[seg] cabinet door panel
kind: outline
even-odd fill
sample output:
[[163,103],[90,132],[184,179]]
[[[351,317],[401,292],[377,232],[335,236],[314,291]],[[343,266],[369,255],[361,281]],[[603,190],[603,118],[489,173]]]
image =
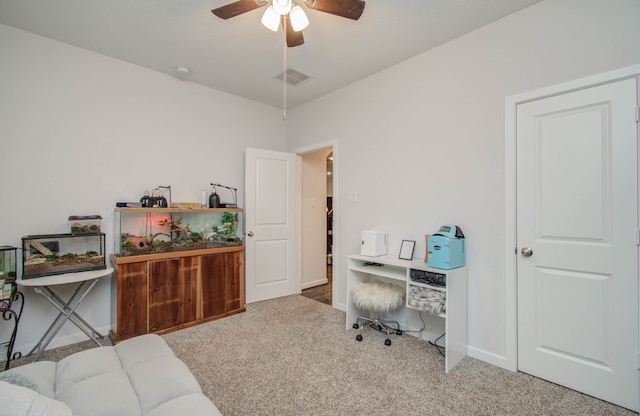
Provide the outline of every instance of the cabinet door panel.
[[170,260],[149,261],[149,331],[153,332],[178,325],[180,321],[179,316],[180,299],[179,282],[179,259],[168,259]]
[[226,306],[225,302],[226,292],[227,258],[227,254],[215,254],[213,255],[206,255],[202,256],[202,295],[203,317],[205,318],[223,314],[226,310]]
[[118,266],[117,279],[118,290],[116,339],[119,341],[147,333],[147,281],[146,262],[135,263],[125,264]]
[[226,290],[226,312],[239,309],[243,307],[244,295],[244,288],[241,276],[244,276],[244,253],[238,252],[228,253],[229,263]]
[[197,320],[197,279],[200,267],[200,257],[196,256],[192,257],[184,257],[180,259],[179,270],[179,323],[191,322]]

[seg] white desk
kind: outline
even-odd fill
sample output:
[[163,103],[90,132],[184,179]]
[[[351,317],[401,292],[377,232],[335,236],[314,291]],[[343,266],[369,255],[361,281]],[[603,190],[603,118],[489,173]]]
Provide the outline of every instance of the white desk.
[[[425,262],[417,260],[412,261],[399,259],[394,256],[383,256],[373,257],[358,255],[353,255],[348,257],[348,281],[346,326],[348,330],[362,313],[353,304],[351,298],[351,287],[361,282],[367,281],[372,278],[392,283],[406,287],[407,298],[410,286],[420,286],[446,292],[446,299],[445,312],[441,314],[432,316],[445,320],[445,348],[446,352],[445,361],[445,372],[449,372],[466,356],[467,344],[467,271],[466,267],[448,270],[430,268]],[[409,273],[411,269],[430,271],[446,275],[446,287],[442,288],[414,282],[410,278]],[[387,318],[399,321],[405,327],[410,326],[412,321],[419,322],[421,312],[412,308],[405,302],[405,307],[398,311],[387,314]]]
[[[75,325],[99,346],[102,346],[97,339],[105,338],[75,311],[96,283],[102,278],[112,274],[114,268],[105,268],[107,269],[90,271],[47,276],[29,279],[20,279],[15,282],[19,285],[26,287],[33,287],[34,291],[43,297],[59,311],[58,315],[33,349],[29,352],[29,356],[35,353],[34,362],[36,361],[65,323],[69,321]],[[73,294],[66,302],[55,293],[51,287],[59,285],[67,285],[70,284],[78,284]]]

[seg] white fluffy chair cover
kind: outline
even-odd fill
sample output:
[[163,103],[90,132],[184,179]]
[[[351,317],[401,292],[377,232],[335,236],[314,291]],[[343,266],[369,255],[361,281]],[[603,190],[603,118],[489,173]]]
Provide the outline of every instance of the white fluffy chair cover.
[[358,309],[382,312],[388,312],[398,308],[404,304],[405,289],[394,284],[373,280],[371,281],[358,284],[351,288],[352,302]]

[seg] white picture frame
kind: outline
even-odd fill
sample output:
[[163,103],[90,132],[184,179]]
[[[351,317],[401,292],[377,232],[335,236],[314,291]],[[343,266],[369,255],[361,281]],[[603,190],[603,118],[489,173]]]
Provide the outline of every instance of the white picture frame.
[[416,242],[417,241],[407,240],[403,240],[401,246],[399,255],[399,259],[412,260],[412,258]]

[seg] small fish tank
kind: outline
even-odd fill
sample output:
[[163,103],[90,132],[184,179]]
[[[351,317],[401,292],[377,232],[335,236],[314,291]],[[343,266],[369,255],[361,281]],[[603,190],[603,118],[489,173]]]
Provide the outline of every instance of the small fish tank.
[[70,226],[70,232],[73,234],[93,234],[101,232],[101,225],[102,217],[99,215],[89,215],[87,216],[69,216],[68,219]]
[[106,269],[105,254],[105,233],[95,233],[93,234],[58,234],[30,235],[22,238],[23,265],[23,279],[35,278],[44,276],[92,270]]
[[0,246],[0,311],[5,311],[11,307],[12,299],[16,290],[16,285],[15,285],[17,265],[16,260],[16,256],[17,248],[15,247],[4,245],[6,246]]
[[243,245],[244,227],[243,209],[237,208],[116,208],[115,213],[115,227],[116,239],[115,256],[122,257],[213,248],[220,248]]
[[10,282],[15,281],[16,277],[17,266],[16,257],[17,248],[11,246],[5,245],[0,247],[0,279],[4,279],[5,281]]

